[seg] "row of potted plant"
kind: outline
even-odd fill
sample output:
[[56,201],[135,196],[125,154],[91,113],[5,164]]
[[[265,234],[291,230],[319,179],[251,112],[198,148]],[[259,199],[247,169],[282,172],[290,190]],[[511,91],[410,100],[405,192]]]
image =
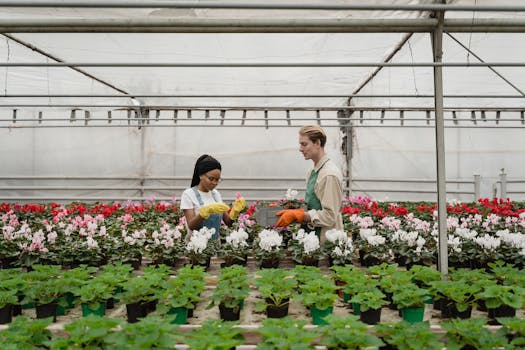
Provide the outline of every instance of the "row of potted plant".
[[[380,321],[381,308],[386,305],[400,309],[403,318],[412,322],[422,321],[424,305],[433,299],[435,307],[441,310],[443,317],[470,317],[472,307],[485,307],[491,320],[501,316],[514,316],[516,309],[522,308],[525,297],[525,278],[521,270],[502,262],[490,263],[491,271],[464,269],[452,270],[446,279],[433,268],[417,265],[408,270],[399,269],[396,264],[382,264],[363,270],[350,265],[332,267],[333,273],[324,275],[318,267],[299,265],[292,270],[276,269],[259,270],[252,281],[265,301],[256,306],[258,310],[266,309],[267,313],[278,312],[277,317],[285,317],[290,299],[295,298],[310,310],[314,324],[321,324],[325,316],[331,313],[339,290],[344,301],[352,305],[354,313],[367,323],[374,324]],[[62,272],[59,266],[36,265],[32,272],[22,273],[17,269],[0,271],[0,276],[4,282],[0,288],[0,308],[18,304],[35,303],[37,307],[51,304],[55,311],[58,303],[64,307],[75,305],[75,299],[81,302],[84,316],[93,313],[103,316],[110,300],[117,297],[126,304],[129,322],[135,322],[157,308],[157,304],[161,305],[161,314],[177,317],[175,323],[186,323],[187,314],[201,299],[200,295],[206,283],[204,267],[189,265],[178,270],[176,278],[171,276],[172,270],[165,265],[145,267],[142,275],[130,274],[131,265],[107,265],[98,273],[95,268],[85,266]],[[224,320],[237,320],[244,301],[250,291],[251,279],[248,275],[246,267],[234,265],[221,270],[209,307],[218,306]],[[37,308],[37,317],[45,317],[51,314],[40,314]],[[511,314],[498,314],[508,309]],[[418,313],[415,319],[409,317],[413,313]],[[236,315],[225,316],[228,311]],[[68,301],[67,293],[73,298]]]
[[[232,231],[222,228],[223,243],[219,246],[212,246],[216,241],[204,239],[206,232],[191,233],[192,242],[184,224],[184,216],[174,203],[149,201],[144,203],[122,203],[85,205],[77,203],[63,206],[57,204],[37,205],[0,204],[0,264],[7,266],[17,265],[28,267],[36,263],[76,266],[80,264],[97,265],[118,261],[139,264],[143,256],[156,263],[172,264],[177,258],[202,259],[202,254],[224,256],[226,261],[236,260],[241,261],[250,253],[258,258],[267,253],[268,246],[262,247],[260,236],[274,236],[269,227],[263,227],[254,220],[257,203],[253,204],[240,215]],[[346,230],[327,234],[327,242],[320,246],[311,233],[302,231],[295,225],[279,231],[282,241],[273,238],[273,255],[284,254],[279,248],[288,249],[296,261],[313,260],[324,255],[336,264],[350,263],[357,253],[363,265],[395,262],[401,265],[419,264],[428,266],[436,262],[437,250],[437,213],[435,204],[426,202],[406,203],[375,202],[366,197],[348,198],[342,210]],[[481,200],[476,203],[449,203],[447,220],[449,264],[460,267],[481,267],[492,261],[501,260],[523,267],[525,260],[525,206],[522,202]]]
[[173,349],[179,344],[185,344],[194,350],[221,349],[231,349],[247,343],[245,336],[248,332],[257,335],[257,349],[316,349],[315,345],[324,345],[328,349],[377,349],[384,346],[402,349],[456,349],[472,348],[477,349],[521,349],[525,343],[525,320],[516,318],[503,318],[499,321],[504,325],[495,332],[484,327],[483,319],[455,319],[442,323],[443,334],[438,334],[425,322],[414,324],[404,322],[379,324],[371,328],[358,320],[356,316],[341,317],[333,315],[327,316],[325,325],[312,328],[307,326],[305,322],[289,318],[267,319],[260,328],[245,330],[234,322],[215,320],[207,320],[200,326],[189,331],[182,329],[165,319],[150,315],[135,323],[122,323],[121,320],[92,315],[75,321],[64,326],[64,332],[53,333],[47,329],[50,319],[33,320],[23,317],[18,318],[6,329],[0,331],[0,340],[5,349],[70,349],[74,348],[93,349]]

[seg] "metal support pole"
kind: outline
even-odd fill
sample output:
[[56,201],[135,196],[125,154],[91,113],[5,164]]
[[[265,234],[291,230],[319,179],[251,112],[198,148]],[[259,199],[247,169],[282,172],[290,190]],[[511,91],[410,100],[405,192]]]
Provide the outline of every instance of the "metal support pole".
[[[446,220],[447,220],[446,203],[446,187],[445,154],[444,124],[443,101],[443,84],[442,67],[437,64],[434,68],[434,83],[435,123],[437,178],[438,207],[439,240],[438,255],[439,253],[438,265],[439,271],[444,275],[448,274],[448,240]],[[438,24],[432,33],[433,58],[434,62],[442,62],[442,47],[444,12],[437,12]]]
[[480,198],[480,182],[481,176],[477,174],[475,174],[474,177],[474,201],[478,201],[476,200]]
[[502,167],[500,175],[501,187],[501,194],[500,198],[504,200],[507,199],[507,175],[504,171],[504,167],[503,169]]

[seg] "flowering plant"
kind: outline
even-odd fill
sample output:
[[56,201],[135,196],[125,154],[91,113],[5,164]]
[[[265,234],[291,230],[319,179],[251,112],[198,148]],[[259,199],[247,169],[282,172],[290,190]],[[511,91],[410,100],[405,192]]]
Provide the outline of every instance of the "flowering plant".
[[199,230],[194,230],[191,235],[190,238],[185,247],[186,256],[189,260],[190,264],[195,265],[207,265],[211,256],[215,254],[216,248],[216,240],[211,240],[211,238],[215,232],[214,228],[203,227]]
[[287,189],[284,200],[281,200],[281,206],[285,208],[286,209],[297,209],[302,207],[304,203],[304,201],[297,198],[298,194],[298,191],[293,189]]
[[317,265],[319,259],[324,256],[320,243],[319,238],[314,231],[307,233],[304,229],[300,229],[292,234],[292,239],[289,243],[289,250],[292,254],[293,259],[296,263],[308,265],[310,264]]
[[427,242],[432,241],[425,238],[425,235],[416,230],[412,231],[397,230],[392,234],[390,238],[392,242],[392,249],[396,259],[396,261],[400,266],[417,264],[429,266],[434,262],[434,249],[431,248]]
[[168,264],[173,263],[179,253],[182,249],[182,234],[179,226],[171,228],[169,224],[165,222],[163,222],[159,230],[154,230],[146,240],[146,249],[147,253],[154,263],[155,264]]
[[359,234],[359,239],[356,240],[355,243],[359,250],[360,261],[362,265],[366,266],[379,264],[383,262],[391,262],[393,259],[393,252],[386,243],[386,238],[382,235],[377,233],[377,229],[360,229]]
[[284,256],[285,252],[282,245],[283,243],[283,238],[276,230],[264,229],[259,233],[253,248],[254,250],[254,254],[257,259],[259,264],[266,260],[280,260]]
[[225,261],[225,265],[229,266],[233,264],[245,264],[250,246],[248,242],[249,234],[243,229],[241,228],[237,230],[232,230],[225,238],[225,240],[222,244],[220,250],[220,255]]
[[353,243],[351,237],[348,236],[344,230],[333,229],[326,232],[326,240],[324,241],[323,248],[325,256],[328,256],[331,265],[342,266],[342,265],[351,264],[354,256],[354,248]]

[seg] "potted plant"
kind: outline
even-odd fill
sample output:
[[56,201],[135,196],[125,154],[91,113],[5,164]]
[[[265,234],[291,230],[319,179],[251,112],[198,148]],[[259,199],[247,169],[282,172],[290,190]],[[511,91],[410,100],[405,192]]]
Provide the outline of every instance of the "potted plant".
[[280,269],[263,269],[258,272],[258,277],[253,281],[264,300],[257,303],[256,308],[257,311],[266,310],[267,317],[272,318],[279,318],[287,316],[290,300],[295,293],[295,289],[297,285],[297,281],[291,273],[286,270]]
[[300,294],[298,295],[298,299],[301,300],[304,306],[310,309],[313,323],[317,325],[326,324],[325,317],[333,312],[333,307],[334,303],[337,298],[336,292],[337,288],[328,277],[323,276],[323,277],[314,278],[305,282],[299,286],[300,290]]
[[312,266],[318,266],[320,260],[323,256],[323,251],[321,247],[319,238],[314,231],[307,233],[304,229],[300,229],[295,233],[293,233],[288,249],[291,253],[293,260],[298,264]]
[[151,230],[151,234],[146,236],[145,251],[151,260],[153,265],[165,264],[170,266],[174,265],[177,257],[182,250],[182,234],[178,228],[171,228],[167,222],[163,221],[159,228]]
[[233,266],[223,268],[219,277],[217,285],[214,291],[208,308],[219,305],[221,319],[228,321],[234,321],[239,320],[240,315],[240,311],[243,305],[245,299],[248,295],[250,290],[248,274],[245,267],[238,265],[231,265]]
[[437,281],[441,280],[442,276],[442,273],[432,267],[419,265],[415,265],[410,268],[410,273],[413,279],[418,286],[422,288],[430,288],[430,282]]
[[397,349],[417,349],[440,350],[445,348],[445,344],[441,340],[442,336],[431,329],[428,321],[413,323],[403,321],[401,322],[379,324],[375,326],[375,331],[377,335],[381,337],[386,344],[392,348]]
[[12,322],[12,306],[18,303],[17,290],[0,290],[0,324],[4,324]]
[[107,300],[112,297],[113,293],[111,286],[107,285],[103,280],[95,279],[85,284],[82,288],[78,290],[77,294],[79,298],[81,304],[82,312],[82,316],[87,316],[93,314],[100,316],[105,315],[106,305]]
[[216,230],[212,229],[208,229],[207,227],[203,227],[198,231],[194,230],[190,237],[190,238],[185,247],[185,252],[190,264],[195,266],[198,265],[208,268],[210,265],[211,256],[213,256],[217,249],[216,245],[218,240],[212,240],[211,238]]
[[484,301],[488,311],[488,316],[491,320],[491,323],[497,323],[496,317],[513,317],[516,313],[516,309],[522,308],[523,302],[523,298],[525,295],[525,289],[518,286],[513,286],[494,284],[486,286],[477,296],[480,299]]
[[158,316],[148,315],[139,322],[123,324],[117,332],[112,332],[106,336],[104,340],[106,344],[110,344],[105,349],[147,349],[168,350],[175,349],[176,344],[181,341],[181,337],[175,333],[175,328],[168,320]]
[[221,245],[220,249],[219,254],[224,260],[224,268],[235,264],[246,266],[248,253],[250,248],[250,246],[248,242],[249,236],[247,232],[241,228],[237,230],[232,230],[224,239],[224,241]]
[[110,287],[112,292],[112,296],[107,300],[106,305],[106,309],[113,309],[115,302],[119,302],[119,296],[123,291],[123,286],[126,281],[131,277],[131,272],[133,268],[130,264],[115,263],[111,264],[103,265],[103,270],[96,278],[103,282]]
[[62,285],[64,286],[65,294],[64,293],[65,308],[69,309],[75,307],[75,296],[78,296],[82,287],[88,283],[94,276],[98,269],[98,268],[85,265],[79,265],[81,266],[62,272],[61,277]]
[[10,323],[8,328],[0,330],[0,336],[2,348],[11,350],[22,349],[48,349],[48,343],[52,337],[51,331],[47,328],[52,321],[50,318],[46,319],[38,319],[32,320],[25,316],[20,316],[15,318],[13,322]]
[[288,317],[282,318],[268,318],[263,321],[263,325],[257,329],[257,332],[262,335],[261,341],[256,348],[261,349],[278,349],[282,350],[307,349],[316,349],[312,342],[319,337],[317,329],[305,328],[306,324],[306,321],[292,319]]
[[385,236],[378,234],[376,229],[372,228],[367,229],[360,229],[358,239],[354,240],[354,245],[358,248],[360,264],[366,267],[380,264],[384,262],[389,263],[393,261],[393,254],[388,244],[387,245]]
[[397,309],[397,305],[393,302],[393,295],[395,291],[401,288],[404,288],[404,286],[413,284],[411,280],[411,276],[407,271],[403,270],[398,270],[396,269],[390,273],[382,275],[379,280],[379,286],[386,296],[386,300],[389,302],[389,308],[395,310]]
[[114,329],[119,325],[121,321],[117,319],[105,317],[101,317],[93,315],[89,315],[88,317],[79,318],[68,324],[64,325],[64,329],[68,334],[64,336],[56,336],[49,342],[51,350],[72,349],[109,349],[111,345],[108,341],[111,334],[117,331]]
[[360,291],[353,296],[350,301],[354,304],[358,304],[360,312],[360,320],[365,323],[372,325],[380,322],[381,312],[382,306],[387,304],[385,296],[379,289],[374,287],[371,287]]
[[343,266],[348,264],[352,264],[354,256],[354,248],[353,244],[352,239],[344,230],[339,230],[333,229],[327,231],[325,235],[326,239],[323,244],[324,255],[328,257],[330,266]]
[[148,313],[150,311],[148,307],[148,302],[157,299],[157,289],[152,286],[154,285],[150,279],[140,276],[129,278],[123,285],[124,292],[121,295],[121,301],[126,304],[128,322],[131,323],[137,322],[139,318],[145,317]]
[[479,292],[480,288],[478,284],[469,284],[462,280],[456,281],[451,280],[449,281],[437,281],[431,282],[431,289],[434,299],[442,300],[441,307],[441,311],[442,317],[446,318],[450,317],[455,318],[470,318],[472,309],[476,302],[476,294]]
[[401,312],[402,319],[410,323],[422,322],[424,317],[425,302],[428,298],[428,294],[427,290],[420,288],[413,284],[408,284],[396,289],[393,293],[393,301]]
[[196,291],[192,283],[187,283],[183,277],[178,276],[178,277],[170,279],[160,297],[160,311],[171,319],[171,323],[176,324],[183,324],[187,323],[188,309],[194,309],[194,294]]
[[255,257],[257,261],[258,266],[262,268],[278,268],[280,261],[285,254],[285,252],[282,246],[283,242],[283,237],[275,230],[263,229],[258,235],[253,248]]
[[25,297],[22,303],[35,302],[36,314],[37,318],[53,317],[53,321],[56,322],[57,310],[57,302],[64,293],[60,281],[56,277],[51,279],[43,280],[35,280],[28,284],[25,291]]
[[521,318],[513,317],[502,317],[497,319],[502,326],[499,331],[502,334],[509,340],[509,345],[511,349],[520,349],[525,348],[525,319]]
[[193,291],[191,298],[192,308],[188,308],[187,313],[188,318],[193,316],[193,311],[198,302],[202,300],[201,294],[204,290],[208,276],[205,271],[205,268],[201,266],[195,266],[189,265],[181,268],[178,272],[177,278],[184,282],[185,288]]
[[486,319],[482,318],[471,318],[469,319],[451,319],[448,321],[441,323],[441,327],[446,331],[447,349],[490,349],[505,348],[508,342],[502,334],[493,332],[485,326]]
[[360,321],[357,316],[351,315],[343,318],[332,314],[326,317],[327,324],[318,328],[321,336],[321,344],[325,345],[328,350],[337,349],[359,349],[376,348],[384,345],[380,338],[375,335],[370,333],[367,325]]
[[193,329],[191,332],[180,333],[184,340],[184,343],[188,345],[190,349],[197,350],[206,350],[210,349],[223,350],[227,350],[234,349],[235,347],[244,343],[244,339],[241,328],[235,327],[236,322],[229,322],[218,320],[207,320],[202,323],[201,327]]

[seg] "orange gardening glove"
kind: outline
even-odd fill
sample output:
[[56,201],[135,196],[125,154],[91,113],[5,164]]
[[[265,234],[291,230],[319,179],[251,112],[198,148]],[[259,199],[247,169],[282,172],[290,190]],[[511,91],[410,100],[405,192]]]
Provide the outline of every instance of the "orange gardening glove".
[[276,216],[281,216],[275,224],[275,226],[280,227],[287,226],[294,222],[298,222],[299,223],[303,221],[304,219],[304,209],[289,209],[285,210],[282,210],[276,213]]

